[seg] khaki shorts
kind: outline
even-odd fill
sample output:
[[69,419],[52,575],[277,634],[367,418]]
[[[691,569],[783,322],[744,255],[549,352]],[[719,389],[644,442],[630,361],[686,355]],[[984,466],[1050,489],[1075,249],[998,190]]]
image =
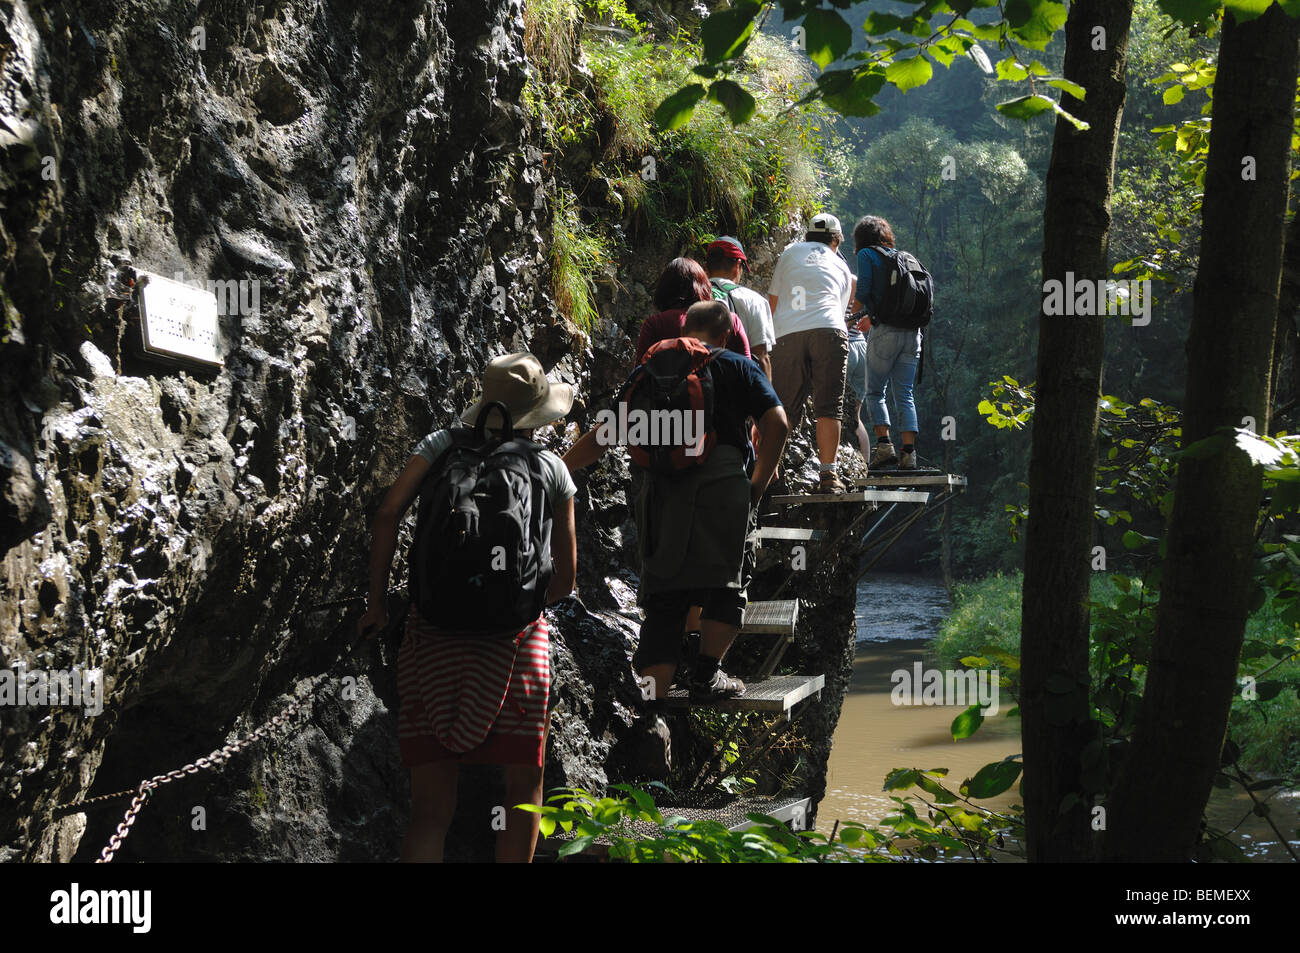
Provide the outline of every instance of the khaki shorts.
[[796,332],[779,337],[771,354],[772,384],[789,416],[792,431],[802,421],[804,405],[810,393],[814,400],[814,417],[840,419],[845,391],[848,352],[847,332],[838,329],[822,328]]

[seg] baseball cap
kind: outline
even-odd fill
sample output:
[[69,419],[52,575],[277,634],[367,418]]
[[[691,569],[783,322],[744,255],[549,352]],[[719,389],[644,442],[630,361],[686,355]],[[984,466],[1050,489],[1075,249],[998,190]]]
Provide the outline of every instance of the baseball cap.
[[835,234],[843,234],[841,224],[837,217],[828,213],[821,213],[812,218],[809,228],[809,232],[827,232]]
[[720,236],[707,247],[707,254],[711,256],[716,252],[726,258],[741,261],[748,269],[748,261],[742,244],[737,238],[730,236]]

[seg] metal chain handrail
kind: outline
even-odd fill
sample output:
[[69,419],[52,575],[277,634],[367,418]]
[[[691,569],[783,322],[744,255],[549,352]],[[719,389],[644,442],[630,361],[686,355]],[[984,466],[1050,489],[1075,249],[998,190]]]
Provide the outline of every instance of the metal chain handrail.
[[[125,814],[96,863],[110,863],[127,837],[134,822],[156,789],[175,780],[209,769],[222,767],[235,755],[256,742],[269,739],[283,732],[317,691],[331,676],[338,665],[352,656],[366,638],[359,639],[324,672],[312,677],[305,692],[298,694],[288,706],[257,728],[184,766],[141,781],[136,788],[96,796],[58,806],[53,813],[57,816],[77,812],[86,807],[131,797],[131,802]],[[294,615],[353,604],[366,599],[364,595],[312,605],[299,611]],[[388,590],[390,596],[404,587],[399,586]]]
[[197,774],[201,771],[222,766],[238,753],[255,742],[269,738],[283,731],[331,674],[333,666],[329,672],[318,674],[312,678],[305,693],[295,699],[283,710],[254,730],[212,752],[185,765],[141,782],[138,788],[101,797],[94,800],[135,795],[122,820],[101,854],[98,863],[109,863],[128,835],[136,817],[146,804],[154,789],[189,775]]

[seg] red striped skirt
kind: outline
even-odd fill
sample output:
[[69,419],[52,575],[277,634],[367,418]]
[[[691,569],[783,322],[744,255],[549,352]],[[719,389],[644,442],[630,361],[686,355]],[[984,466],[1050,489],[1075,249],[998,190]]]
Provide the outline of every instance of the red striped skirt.
[[453,638],[440,635],[411,607],[398,657],[399,745],[403,763],[408,767],[438,761],[485,764],[544,764],[544,747],[550,679],[549,632],[544,615],[513,638]]

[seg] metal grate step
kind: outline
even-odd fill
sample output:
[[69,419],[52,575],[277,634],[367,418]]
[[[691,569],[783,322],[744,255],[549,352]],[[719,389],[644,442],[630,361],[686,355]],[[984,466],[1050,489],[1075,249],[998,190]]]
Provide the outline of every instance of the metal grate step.
[[754,826],[754,822],[746,817],[746,813],[763,813],[792,824],[796,831],[806,828],[805,820],[810,807],[810,798],[791,796],[737,798],[719,792],[705,794],[697,797],[683,796],[673,803],[656,805],[665,818],[677,815],[692,820],[714,820],[734,831],[742,831]]
[[799,505],[816,504],[859,503],[863,502],[878,503],[927,503],[930,493],[913,490],[904,490],[860,489],[839,494],[798,494],[773,496],[770,501],[775,504],[795,504]]
[[825,683],[825,675],[786,675],[754,680],[746,682],[746,692],[742,696],[703,702],[692,701],[686,688],[673,687],[669,692],[665,702],[671,707],[694,708],[708,708],[720,711],[755,711],[775,713],[787,713],[797,704],[810,696],[819,695]]
[[[675,816],[682,817],[692,821],[711,820],[723,825],[732,831],[744,831],[755,825],[747,816],[748,812],[766,814],[789,825],[795,831],[807,829],[807,816],[811,809],[811,798],[786,795],[764,797],[739,797],[721,792],[688,792],[673,803],[655,804],[666,821]],[[567,833],[557,828],[549,838],[539,839],[537,852],[545,853],[576,836],[571,832]],[[660,836],[660,832],[653,824],[637,822],[630,826],[630,835],[642,839]],[[600,836],[582,854],[606,855],[610,841],[608,836]]]
[[777,600],[775,601],[751,602],[746,606],[740,632],[747,634],[771,634],[794,635],[798,613],[798,600]]
[[757,545],[762,546],[765,541],[814,542],[822,540],[826,535],[826,531],[822,530],[793,527],[761,527],[751,534]]
[[962,475],[938,473],[923,473],[915,470],[907,472],[888,472],[872,474],[865,478],[856,479],[852,481],[853,486],[860,488],[872,487],[887,488],[932,486],[963,487],[967,485],[967,478]]

